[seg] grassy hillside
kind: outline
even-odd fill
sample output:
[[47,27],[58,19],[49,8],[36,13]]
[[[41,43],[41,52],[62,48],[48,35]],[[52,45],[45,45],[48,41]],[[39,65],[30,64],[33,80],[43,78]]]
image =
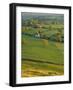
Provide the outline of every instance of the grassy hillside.
[[32,38],[29,36],[23,36],[24,40],[24,45],[22,47],[22,58],[32,59],[36,60],[34,59],[39,60],[43,60],[55,63],[59,64],[63,64],[63,50],[59,50],[62,48],[63,48],[63,43],[60,43],[60,44],[56,42],[52,42],[44,39],[40,39]]
[[[33,20],[30,14],[30,19],[28,14],[26,19],[25,19],[23,14],[22,25],[22,31],[21,29],[22,33],[21,38],[22,38],[21,47],[21,55],[22,59],[21,70],[21,76],[24,77],[42,76],[47,76],[64,75],[64,31],[63,16],[62,16],[60,17],[59,14],[57,19],[57,15],[53,15],[48,17],[49,16],[42,18],[41,16],[37,17],[36,18],[35,14]],[[47,18],[49,19],[44,21],[45,18]],[[58,21],[61,19],[63,19],[60,22]],[[50,18],[50,23],[49,21]],[[59,16],[60,18],[59,20]],[[42,21],[44,22],[41,22]]]

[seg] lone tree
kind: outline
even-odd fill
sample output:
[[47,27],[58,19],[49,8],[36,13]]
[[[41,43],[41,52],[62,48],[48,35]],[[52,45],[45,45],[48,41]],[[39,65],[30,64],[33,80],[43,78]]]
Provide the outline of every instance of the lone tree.
[[61,32],[58,31],[56,34],[56,38],[57,42],[61,42],[62,41],[61,36]]

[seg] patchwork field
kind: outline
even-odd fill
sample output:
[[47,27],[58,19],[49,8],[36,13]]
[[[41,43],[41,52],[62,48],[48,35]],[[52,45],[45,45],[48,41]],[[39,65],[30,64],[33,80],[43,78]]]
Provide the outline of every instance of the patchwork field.
[[54,42],[47,40],[43,39],[39,39],[35,38],[25,35],[24,35],[21,37],[25,40],[24,41],[22,45],[22,67],[21,71],[22,69],[21,76],[23,77],[38,76],[50,76],[59,75],[63,75],[64,73],[64,60],[63,51],[64,53],[63,47],[63,43]]
[[57,76],[64,75],[64,16],[63,14],[59,14],[41,13],[22,12],[21,15],[21,24],[22,22],[21,29],[21,76],[22,78],[27,77],[45,76]]

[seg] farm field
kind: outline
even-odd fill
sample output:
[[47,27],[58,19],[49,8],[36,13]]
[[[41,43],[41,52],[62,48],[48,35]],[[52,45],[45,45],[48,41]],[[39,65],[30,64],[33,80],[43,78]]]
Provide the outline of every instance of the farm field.
[[62,75],[64,72],[64,65],[63,58],[64,60],[63,53],[63,44],[61,43],[53,42],[49,41],[45,41],[43,38],[42,40],[34,38],[30,38],[29,36],[24,36],[23,38],[25,39],[24,42],[25,45],[22,46],[22,77],[27,76],[35,76],[37,75],[38,77],[38,74],[41,75],[43,74],[45,76],[50,75],[48,76],[53,75]]
[[[26,23],[23,25],[22,26],[22,32],[21,39],[22,37],[21,46],[21,60],[22,58],[21,63],[21,75],[22,79],[24,77],[29,77],[44,76],[57,76],[64,75],[64,27],[63,23],[57,23],[60,21],[56,21],[58,22],[54,24],[50,22],[51,23],[47,22],[42,24],[41,23],[39,24],[43,27],[37,26],[38,22],[34,23],[33,25],[33,23],[28,25],[28,23]],[[34,22],[37,20],[33,19],[34,21]],[[32,22],[32,20],[29,21]],[[53,20],[52,20],[53,22],[55,21]],[[40,21],[39,18],[38,20]]]

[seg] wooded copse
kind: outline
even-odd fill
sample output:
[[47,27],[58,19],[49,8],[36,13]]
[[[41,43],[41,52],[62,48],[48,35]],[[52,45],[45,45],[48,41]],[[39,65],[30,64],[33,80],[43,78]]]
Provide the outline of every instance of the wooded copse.
[[22,33],[26,34],[30,36],[34,36],[35,37],[36,35],[36,38],[40,38],[43,39],[41,38],[46,39],[59,42],[64,42],[64,24],[63,23],[58,21],[58,20],[55,19],[55,21],[53,20],[49,22],[50,21],[45,21],[37,19],[30,19],[24,22],[22,22]]

